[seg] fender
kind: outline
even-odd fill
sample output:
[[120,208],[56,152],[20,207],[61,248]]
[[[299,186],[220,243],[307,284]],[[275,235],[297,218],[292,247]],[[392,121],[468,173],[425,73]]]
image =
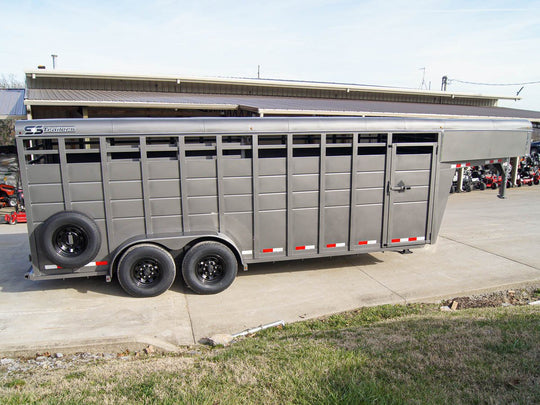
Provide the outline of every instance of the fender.
[[113,250],[111,253],[112,260],[108,271],[107,278],[112,277],[118,260],[124,251],[130,247],[140,243],[153,243],[171,251],[178,251],[182,250],[187,246],[201,241],[212,240],[220,242],[231,248],[243,270],[247,270],[248,267],[243,258],[236,242],[231,237],[219,232],[189,232],[184,234],[165,234],[153,235],[149,237],[145,235],[141,235],[131,238]]

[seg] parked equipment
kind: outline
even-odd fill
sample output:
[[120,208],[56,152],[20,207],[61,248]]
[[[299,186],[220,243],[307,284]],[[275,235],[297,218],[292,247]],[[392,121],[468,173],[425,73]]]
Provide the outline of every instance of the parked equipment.
[[6,223],[11,224],[9,225],[14,225],[18,223],[26,223],[27,221],[26,212],[24,211],[14,211],[9,214],[6,214],[4,218]]
[[232,284],[239,268],[246,270],[250,263],[384,251],[402,251],[436,242],[455,167],[462,165],[481,165],[485,159],[522,155],[529,150],[531,123],[525,120],[443,120],[387,118],[192,118],[188,119],[95,119],[19,121],[16,126],[17,142],[28,220],[32,268],[27,275],[31,280],[105,275],[109,281],[116,274],[124,290],[133,296],[155,296],[169,289],[179,271],[189,287],[197,293],[218,293]]
[[0,205],[3,207],[8,206],[15,207],[17,204],[17,188],[11,185],[5,184],[0,184]]

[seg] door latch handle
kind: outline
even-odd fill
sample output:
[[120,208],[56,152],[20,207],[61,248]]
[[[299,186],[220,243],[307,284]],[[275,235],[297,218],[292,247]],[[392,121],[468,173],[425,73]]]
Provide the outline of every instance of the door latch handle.
[[406,186],[403,181],[401,181],[396,185],[398,186],[390,186],[389,184],[389,190],[391,191],[404,192],[411,189],[411,186]]

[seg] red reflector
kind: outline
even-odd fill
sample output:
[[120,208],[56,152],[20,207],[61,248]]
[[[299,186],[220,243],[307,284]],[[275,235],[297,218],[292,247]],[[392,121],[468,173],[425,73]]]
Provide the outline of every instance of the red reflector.
[[99,266],[108,265],[108,262],[106,261],[98,261],[97,263],[96,261],[96,266]]
[[298,246],[294,249],[299,250],[305,250],[305,246]]
[[332,244],[327,244],[327,246],[325,247],[330,248],[335,248],[336,246],[336,244],[334,243]]
[[273,249],[271,248],[267,249],[263,249],[263,253],[272,253],[273,251]]
[[358,244],[361,245],[367,245],[368,243],[368,241],[359,241]]
[[409,238],[409,241],[417,241],[417,238],[416,237],[413,237]]
[[392,239],[392,243],[399,243],[400,241],[400,239]]

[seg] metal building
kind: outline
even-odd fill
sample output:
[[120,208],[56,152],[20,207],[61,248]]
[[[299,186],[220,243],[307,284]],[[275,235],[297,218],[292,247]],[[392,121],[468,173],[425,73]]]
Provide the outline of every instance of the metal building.
[[[38,70],[26,72],[26,93],[25,104],[28,111],[27,119],[60,118],[166,117],[195,117],[216,116],[221,117],[322,116],[391,117],[427,118],[522,118],[531,121],[533,126],[532,140],[540,139],[540,112],[517,109],[497,107],[499,100],[519,100],[520,97],[489,96],[448,91],[434,91],[353,84],[264,79],[126,75]],[[514,157],[511,161],[513,169],[512,178],[515,184],[518,158]]]

